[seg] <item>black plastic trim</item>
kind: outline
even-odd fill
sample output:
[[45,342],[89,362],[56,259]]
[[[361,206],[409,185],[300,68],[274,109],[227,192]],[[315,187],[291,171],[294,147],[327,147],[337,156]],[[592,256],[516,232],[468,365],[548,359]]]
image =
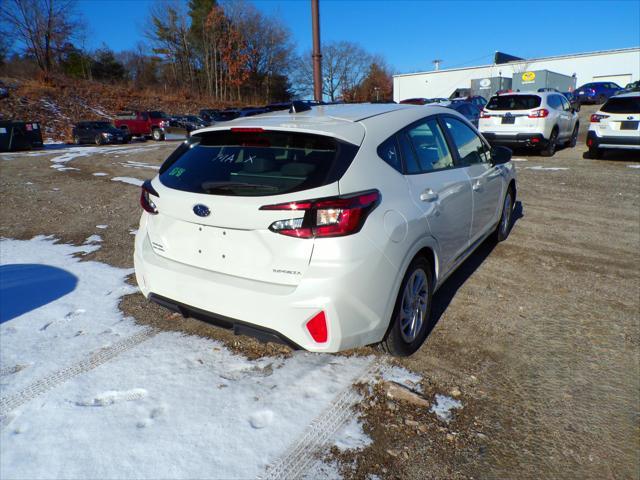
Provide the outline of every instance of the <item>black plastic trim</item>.
[[163,307],[180,314],[186,318],[191,317],[222,328],[233,330],[235,335],[244,335],[252,337],[262,342],[273,342],[286,345],[295,350],[302,350],[303,348],[285,336],[275,330],[253,324],[196,308],[153,293],[151,293],[147,299]]

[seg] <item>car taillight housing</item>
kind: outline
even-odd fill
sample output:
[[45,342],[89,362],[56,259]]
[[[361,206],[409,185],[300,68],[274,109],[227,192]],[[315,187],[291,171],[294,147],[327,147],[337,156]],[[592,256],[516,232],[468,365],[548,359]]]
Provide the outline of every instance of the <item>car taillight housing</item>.
[[483,108],[480,112],[480,117],[478,118],[485,119],[489,119],[491,116]]
[[549,111],[546,109],[542,108],[542,109],[535,110],[531,112],[528,116],[528,118],[545,118],[549,115]]
[[146,180],[141,187],[140,204],[144,211],[148,212],[150,214],[154,215],[158,213],[157,207],[151,198],[151,196],[159,197],[159,195],[152,186],[150,181]]
[[364,224],[367,217],[380,202],[381,196],[377,189],[348,195],[262,206],[259,210],[273,210],[295,212],[301,212],[297,217],[275,221],[269,226],[269,230],[283,235],[301,238],[336,237],[350,235],[358,232]]
[[328,332],[326,319],[325,314],[322,310],[307,322],[306,326],[309,333],[313,339],[317,343],[325,343],[328,339]]
[[600,121],[609,117],[609,115],[596,114],[592,114],[590,118],[590,123],[599,123]]

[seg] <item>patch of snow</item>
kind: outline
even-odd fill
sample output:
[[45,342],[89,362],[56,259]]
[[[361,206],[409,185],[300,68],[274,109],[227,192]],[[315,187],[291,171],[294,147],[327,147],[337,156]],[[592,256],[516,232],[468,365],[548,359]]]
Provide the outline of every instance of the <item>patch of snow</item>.
[[343,476],[341,475],[337,461],[333,460],[327,463],[321,461],[317,462],[306,472],[302,478],[302,480],[343,480]]
[[543,171],[560,171],[569,170],[569,168],[563,167],[548,167],[538,166],[534,166],[532,167],[526,167],[524,168],[528,170]]
[[527,159],[519,158],[512,158],[511,160],[515,162],[525,162],[529,161]]
[[403,385],[410,389],[420,393],[422,392],[422,388],[420,384],[422,377],[402,367],[396,366],[388,366],[382,370],[382,380],[389,382],[394,382],[398,384]]
[[102,238],[98,235],[95,235],[95,234],[86,238],[85,242],[84,243],[85,245],[90,244],[98,243],[102,242]]
[[356,416],[352,416],[350,419],[337,433],[334,445],[342,452],[349,450],[357,449],[359,450],[364,448],[371,444],[372,442],[371,438],[365,433],[359,420]]
[[62,118],[69,120],[69,117],[63,114],[62,113],[56,103],[51,100],[42,97],[41,102],[45,108],[55,115]]
[[25,182],[25,185],[33,185],[33,182],[27,181],[29,182]]
[[453,418],[451,411],[453,409],[458,409],[462,408],[462,403],[446,395],[436,394],[435,397],[436,403],[431,406],[430,412],[435,413],[438,418],[443,421],[448,422]]
[[145,181],[136,178],[130,177],[114,177],[110,179],[113,181],[117,181],[137,186],[141,186],[144,182]]
[[628,168],[639,169],[640,169],[640,165],[627,165]]
[[128,234],[135,235],[138,233],[138,229],[130,229]]
[[156,170],[160,170],[160,166],[152,165],[147,163],[141,162],[132,161],[129,161],[125,162],[120,162],[119,164],[124,167],[129,168],[141,169],[144,168]]
[[102,224],[100,225],[96,225],[96,228],[100,229],[104,229],[108,228],[108,225]]
[[108,174],[103,172],[97,172],[92,174],[94,176],[108,176]]
[[63,141],[55,140],[51,139],[53,138],[46,138],[43,143],[45,145],[60,145],[65,143]]
[[[101,355],[97,353],[147,331],[119,312],[118,305],[122,296],[137,290],[125,282],[131,271],[92,261],[80,261],[76,256],[92,247],[60,244],[50,237],[37,237],[28,241],[0,240],[2,271],[0,278],[3,316],[7,310],[6,298],[12,298],[12,307],[25,309],[0,323],[0,372],[12,372],[2,378],[3,400],[34,391],[32,386],[56,380],[55,387],[40,392],[36,400],[28,397],[16,408],[4,407],[0,434],[0,470],[5,478],[42,478],[54,475],[61,478],[210,478],[214,474],[216,478],[254,478],[265,473],[266,466],[277,459],[306,432],[312,421],[371,367],[373,357],[347,357],[294,351],[290,357],[249,360],[228,350],[219,342],[174,332],[160,332],[115,354],[97,368],[81,370],[72,377],[58,381],[59,373]],[[342,445],[363,445],[367,440],[353,421],[344,427],[336,441]],[[317,467],[333,477],[314,475],[306,478],[340,478],[336,465]],[[50,292],[54,297],[33,303],[35,290]],[[49,269],[57,275],[43,275],[42,269]],[[58,288],[66,282],[67,290]]]

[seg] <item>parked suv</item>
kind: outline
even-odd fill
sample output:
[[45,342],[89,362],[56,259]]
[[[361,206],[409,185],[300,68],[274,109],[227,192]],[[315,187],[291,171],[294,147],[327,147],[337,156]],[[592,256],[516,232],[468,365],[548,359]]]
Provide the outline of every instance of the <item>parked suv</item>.
[[94,143],[98,145],[114,143],[128,143],[131,138],[127,133],[122,130],[115,127],[111,122],[103,121],[85,121],[76,123],[72,130],[72,136],[75,144],[78,145],[88,143]]
[[498,95],[492,97],[481,114],[479,122],[479,130],[492,145],[504,145],[512,147],[526,147],[538,149],[543,156],[552,156],[555,152],[556,146],[560,144],[573,147],[576,143],[579,128],[578,115],[563,94],[552,92],[529,92]]
[[588,153],[591,158],[600,158],[604,150],[611,149],[640,150],[640,92],[632,92],[618,95],[609,99],[598,111],[591,116],[587,139]]
[[623,88],[612,82],[593,82],[583,85],[575,90],[575,94],[579,102],[581,103],[602,104],[609,98],[614,95]]
[[198,131],[169,156],[154,179],[143,184],[141,195],[142,215],[135,243],[134,263],[138,284],[146,297],[170,309],[262,338],[276,339],[314,352],[331,352],[379,342],[394,355],[409,355],[419,348],[430,330],[432,294],[488,235],[503,241],[509,233],[516,194],[515,172],[509,148],[491,148],[474,127],[455,111],[435,106],[429,108],[392,104],[357,104],[310,107],[299,104],[289,112],[275,112]]
[[117,114],[114,123],[116,127],[124,131],[131,136],[145,137],[150,136],[157,141],[161,141],[165,139],[166,130],[169,126],[170,118],[167,114],[161,111],[131,111],[129,112],[122,112]]

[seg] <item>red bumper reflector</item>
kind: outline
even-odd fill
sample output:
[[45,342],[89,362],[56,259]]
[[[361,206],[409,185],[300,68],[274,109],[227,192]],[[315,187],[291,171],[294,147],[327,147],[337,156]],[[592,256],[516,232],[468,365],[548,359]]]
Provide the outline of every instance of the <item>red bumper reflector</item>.
[[539,143],[540,141],[540,139],[538,138],[532,138],[531,141],[531,143]]
[[310,320],[307,322],[306,326],[310,334],[316,343],[325,343],[328,338],[327,326],[326,322],[325,313],[322,311],[317,314]]

